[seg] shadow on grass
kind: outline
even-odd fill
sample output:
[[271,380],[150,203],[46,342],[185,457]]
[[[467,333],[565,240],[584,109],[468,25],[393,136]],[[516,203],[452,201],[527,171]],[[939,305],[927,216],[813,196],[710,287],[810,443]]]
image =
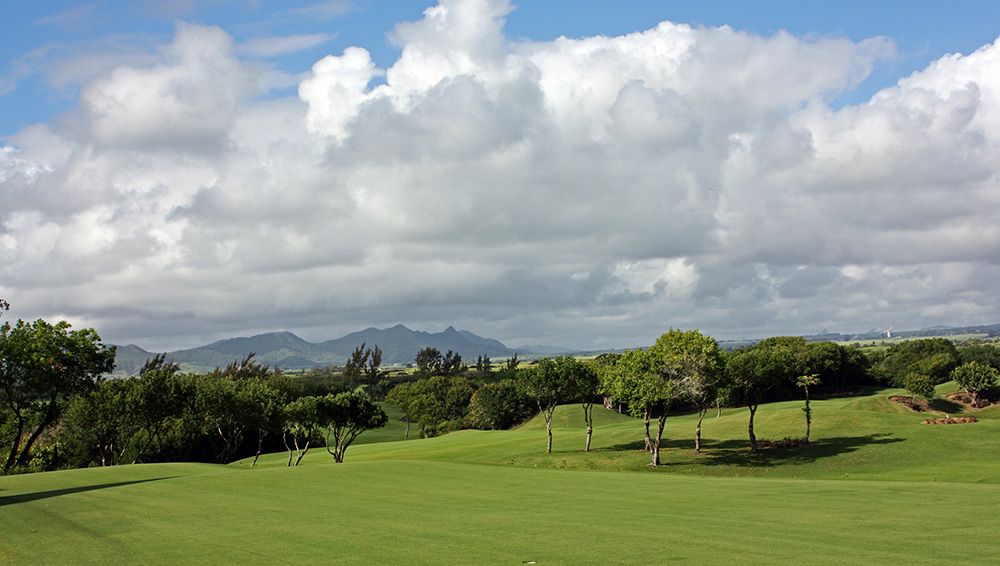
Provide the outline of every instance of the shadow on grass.
[[137,480],[107,483],[82,486],[19,494],[18,495],[0,496],[0,507],[15,504],[50,498],[65,495],[128,485],[138,484],[169,479],[178,476],[166,476],[162,477]]
[[773,448],[761,449],[755,454],[750,452],[747,441],[732,440],[708,444],[702,454],[702,464],[712,466],[770,467],[783,464],[804,464],[811,463],[823,458],[853,452],[864,446],[890,444],[904,441],[904,439],[893,437],[888,433],[878,433],[869,435],[826,438],[814,440],[809,445],[789,448]]
[[[667,455],[672,450],[693,451],[693,441],[689,439],[665,439],[661,445],[666,467],[674,464],[688,466],[694,464],[716,466],[769,467],[785,464],[802,464],[811,463],[823,458],[852,452],[864,446],[897,443],[905,439],[893,437],[887,432],[868,435],[844,437],[825,438],[812,441],[809,445],[789,448],[763,448],[755,454],[750,451],[747,439],[735,439],[720,441],[703,440],[703,451],[692,460],[678,462],[671,461]],[[646,447],[643,440],[600,448],[596,452],[641,451]]]
[[950,400],[942,398],[935,398],[929,402],[929,405],[932,409],[949,414],[964,412],[964,407],[960,404]]

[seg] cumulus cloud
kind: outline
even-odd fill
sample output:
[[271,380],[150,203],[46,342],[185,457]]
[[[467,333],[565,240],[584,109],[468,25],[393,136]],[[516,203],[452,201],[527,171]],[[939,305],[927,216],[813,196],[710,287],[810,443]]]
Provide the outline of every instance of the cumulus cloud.
[[26,315],[61,316],[100,328],[108,339],[168,347],[220,336],[284,328],[318,339],[370,325],[462,326],[507,340],[598,347],[648,343],[668,326],[698,327],[723,337],[948,323],[980,323],[1000,321],[994,289],[1000,278],[1000,174],[1000,41],[967,55],[948,55],[859,105],[835,107],[830,102],[855,86],[894,50],[891,41],[768,36],[667,22],[627,35],[516,42],[503,33],[512,5],[500,0],[443,0],[391,34],[401,55],[381,70],[362,45],[317,60],[293,98],[261,99],[263,75],[240,55],[264,56],[287,48],[275,42],[256,54],[218,28],[180,23],[172,41],[155,52],[153,60],[121,64],[85,84],[76,110],[55,124],[34,126],[10,138],[0,151],[0,223],[0,293]]

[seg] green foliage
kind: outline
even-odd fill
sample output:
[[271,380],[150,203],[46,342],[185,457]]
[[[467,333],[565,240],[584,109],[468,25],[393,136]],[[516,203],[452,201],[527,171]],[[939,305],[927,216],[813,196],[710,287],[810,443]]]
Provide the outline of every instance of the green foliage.
[[15,465],[28,466],[32,445],[45,430],[57,420],[61,402],[74,395],[87,392],[95,387],[100,376],[113,370],[115,349],[101,343],[100,336],[92,329],[70,330],[71,325],[63,320],[53,325],[41,319],[29,324],[19,319],[16,324],[4,323],[0,328],[0,402],[10,412],[13,423],[8,455],[3,470],[8,473]]
[[919,396],[929,400],[933,398],[935,393],[933,380],[926,374],[915,372],[910,372],[904,376],[902,383],[903,387],[915,396]]
[[877,376],[885,383],[905,387],[905,379],[911,372],[926,375],[934,385],[948,381],[951,371],[959,365],[959,354],[954,344],[949,340],[942,338],[928,338],[930,339],[909,340],[892,345],[873,369]]
[[283,410],[283,423],[282,438],[288,454],[287,466],[298,466],[309,450],[311,445],[322,438],[319,433],[323,425],[320,421],[318,411],[318,397],[312,396],[305,396],[286,404]]
[[334,458],[335,462],[342,463],[347,449],[364,430],[384,427],[388,420],[386,413],[367,394],[358,392],[346,392],[335,395],[327,395],[316,400],[316,420],[329,431],[326,441],[326,449]]
[[535,365],[518,371],[517,383],[522,393],[536,403],[540,410],[545,410],[561,402],[573,402],[596,394],[597,377],[594,371],[585,364],[569,356],[561,356],[554,358],[540,358]]
[[400,384],[390,391],[387,400],[400,408],[408,422],[418,422],[421,437],[435,436],[466,427],[470,401],[476,389],[475,383],[463,376],[435,376],[412,382]]
[[973,361],[989,366],[1000,371],[1000,345],[993,343],[973,343],[958,347],[960,362],[964,364]]
[[805,369],[808,374],[816,374],[821,383],[842,391],[869,383],[868,371],[869,361],[860,348],[856,346],[847,346],[831,342],[816,342],[807,344],[805,356]]
[[517,386],[516,382],[511,379],[505,379],[500,381],[487,383],[481,387],[473,394],[469,406],[469,424],[476,428],[493,430],[508,429],[530,417],[534,412],[532,399],[525,396]]
[[996,385],[1000,379],[1000,372],[991,366],[975,361],[971,361],[963,364],[954,369],[951,374],[951,378],[957,383],[960,388],[972,395],[974,405],[978,405],[978,397],[985,390]]
[[443,356],[437,348],[429,347],[425,347],[419,351],[415,359],[418,372],[421,376],[438,376],[442,375],[447,376],[460,374],[465,369],[462,363],[461,355],[450,350]]

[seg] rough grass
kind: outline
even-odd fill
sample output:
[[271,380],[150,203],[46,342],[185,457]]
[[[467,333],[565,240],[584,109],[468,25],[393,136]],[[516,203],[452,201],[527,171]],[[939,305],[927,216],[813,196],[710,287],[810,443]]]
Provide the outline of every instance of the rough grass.
[[[578,406],[560,407],[555,416],[555,454],[545,455],[544,424],[533,420],[512,431],[464,431],[433,439],[352,446],[344,465],[335,465],[325,451],[311,452],[300,468],[284,468],[284,454],[263,456],[261,467],[170,464],[67,471],[0,478],[0,562],[43,564],[88,563],[411,563],[462,564],[699,563],[883,563],[908,564],[983,563],[1000,554],[1000,513],[1000,413],[995,408],[969,412],[981,420],[973,424],[944,427],[921,425],[922,416],[887,400],[888,390],[861,397],[815,401],[813,444],[804,448],[767,451],[752,457],[745,448],[746,410],[732,409],[705,418],[705,453],[693,453],[693,415],[671,417],[667,426],[666,466],[650,471],[641,447],[642,422],[596,408],[595,452],[583,454],[582,412]],[[760,437],[776,439],[803,434],[801,401],[761,406],[757,426]]]

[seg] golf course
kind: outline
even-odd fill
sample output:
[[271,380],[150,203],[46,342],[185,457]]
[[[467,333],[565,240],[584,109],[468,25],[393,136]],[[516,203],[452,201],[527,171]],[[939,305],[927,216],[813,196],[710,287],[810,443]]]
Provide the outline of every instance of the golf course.
[[[365,432],[338,465],[322,447],[311,450],[298,467],[286,467],[287,453],[264,454],[253,468],[247,459],[228,465],[177,463],[125,465],[0,477],[0,562],[13,564],[148,563],[561,564],[754,563],[889,564],[987,563],[1000,554],[1000,409],[958,411],[979,421],[957,425],[922,425],[925,417],[887,399],[901,390],[871,389],[857,396],[813,400],[812,443],[796,448],[765,448],[752,455],[746,445],[747,409],[729,408],[705,417],[702,453],[694,451],[695,414],[672,415],[667,419],[660,467],[650,469],[642,441],[642,421],[595,407],[592,451],[584,452],[584,425],[580,405],[560,405],[553,418],[554,452],[545,453],[545,425],[539,416],[510,431],[460,431],[433,438],[403,441],[397,413],[385,430]],[[803,436],[802,401],[762,404],[757,414],[757,435],[764,440]],[[955,388],[953,382],[938,386],[939,395]],[[363,443],[365,434],[382,441]]]

